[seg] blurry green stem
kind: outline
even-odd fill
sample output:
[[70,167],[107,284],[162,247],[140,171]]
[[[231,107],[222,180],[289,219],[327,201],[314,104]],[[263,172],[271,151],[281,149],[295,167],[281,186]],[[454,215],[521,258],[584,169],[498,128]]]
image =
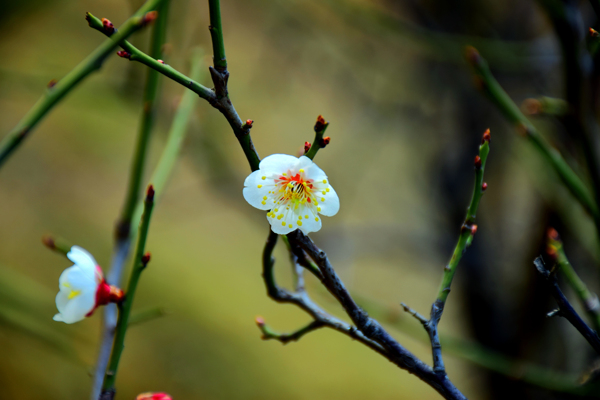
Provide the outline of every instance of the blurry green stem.
[[67,94],[90,74],[100,68],[104,60],[118,47],[119,43],[143,27],[143,15],[157,8],[164,0],[148,0],[133,16],[126,21],[117,33],[103,43],[62,79],[52,86],[47,88],[45,93],[13,129],[6,136],[0,143],[0,167],[49,111]]
[[442,280],[437,297],[432,305],[429,319],[422,316],[404,304],[402,304],[404,310],[420,321],[429,335],[432,348],[433,362],[433,369],[436,374],[446,375],[445,368],[441,351],[441,345],[438,330],[438,325],[443,313],[446,301],[451,289],[451,285],[459,263],[466,249],[471,243],[478,226],[474,224],[479,203],[485,189],[483,179],[485,166],[489,152],[490,133],[488,129],[484,134],[481,146],[479,148],[479,154],[475,159],[475,184],[471,201],[463,224],[461,228],[459,239],[449,263],[445,266]]
[[577,274],[573,267],[570,263],[566,256],[562,242],[558,237],[558,233],[554,238],[551,233],[548,239],[548,244],[555,253],[557,265],[565,277],[568,283],[576,293],[581,303],[592,322],[596,331],[600,333],[600,304],[597,296],[589,290],[585,284]]
[[[197,103],[198,97],[191,91],[186,91],[182,97],[176,112],[169,132],[167,141],[158,163],[151,177],[150,182],[154,187],[156,194],[156,202],[159,199],[172,172],[177,160],[188,130],[189,122],[193,111]],[[203,56],[202,50],[198,48],[193,56],[191,62],[191,70],[190,74],[193,79],[199,80],[203,74],[202,62]],[[138,221],[142,214],[143,208],[143,203],[138,203],[133,216],[133,221]],[[132,238],[137,233],[134,228],[131,233]]]
[[[154,124],[159,86],[159,78],[160,74],[154,69],[148,69],[147,76],[144,92],[143,103],[143,108],[137,143],[130,173],[128,190],[121,217],[117,227],[117,237],[120,239],[125,239],[129,237],[133,213],[140,197],[146,157],[150,135]],[[158,18],[153,29],[150,50],[150,55],[154,58],[158,59],[162,58],[162,50],[165,40],[168,15],[169,0],[165,0],[158,8]]]
[[66,240],[61,238],[55,238],[49,235],[45,235],[42,239],[43,244],[50,249],[65,256],[71,251],[72,244]]
[[599,213],[593,197],[584,183],[562,157],[558,151],[549,144],[524,115],[492,75],[487,63],[479,54],[476,49],[469,47],[467,51],[467,59],[473,68],[482,90],[504,115],[507,120],[516,126],[520,134],[524,135],[534,145],[556,172],[562,181],[572,194],[593,217],[598,231],[600,234]]
[[145,269],[150,258],[149,253],[145,254],[145,248],[151,216],[154,203],[154,191],[151,184],[148,188],[144,205],[144,210],[140,225],[137,245],[135,254],[133,260],[133,264],[124,302],[120,306],[119,315],[111,358],[105,376],[103,387],[103,393],[114,393],[116,376],[120,360],[124,347],[124,342],[132,306],[136,290],[142,271]]
[[208,0],[209,8],[210,24],[209,28],[211,35],[214,57],[213,61],[215,69],[222,73],[227,70],[227,65],[223,35],[220,6],[220,0]]

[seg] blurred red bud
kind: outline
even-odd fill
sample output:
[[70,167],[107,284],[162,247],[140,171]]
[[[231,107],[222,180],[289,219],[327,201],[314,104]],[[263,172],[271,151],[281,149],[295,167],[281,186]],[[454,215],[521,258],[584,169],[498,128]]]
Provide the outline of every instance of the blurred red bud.
[[328,122],[324,119],[322,115],[319,115],[317,118],[316,125],[315,123],[314,129],[316,132],[320,132],[323,131],[328,124]]
[[550,240],[559,241],[560,239],[560,237],[558,233],[555,228],[550,227],[547,231],[547,235]]
[[324,147],[329,144],[331,139],[330,138],[329,136],[322,138],[322,143],[321,147]]
[[487,140],[488,144],[491,140],[490,129],[488,128],[484,133],[482,139],[482,144],[484,144]]
[[260,327],[264,326],[265,325],[265,321],[262,316],[257,316],[255,319],[255,323]]
[[144,265],[148,264],[150,262],[151,258],[151,254],[150,252],[146,252],[142,257],[141,260]]
[[473,224],[471,228],[471,234],[474,235],[476,234],[478,227],[476,224]]
[[137,396],[135,400],[172,400],[172,398],[169,394],[162,392],[146,392],[148,393],[143,393]]
[[111,21],[105,18],[103,18],[101,19],[105,32],[110,35],[110,34],[114,33],[115,29],[114,26]]
[[482,190],[482,193],[484,190],[485,192],[488,186],[486,182],[483,182],[481,190]]
[[158,12],[156,11],[151,11],[147,13],[146,13],[144,17],[143,16],[142,25],[144,26],[149,24],[156,20],[158,16]]
[[150,184],[147,189],[146,196],[146,201],[153,201],[154,199],[155,192],[154,188],[152,184]]
[[56,247],[54,238],[49,235],[44,235],[42,238],[42,243],[47,247],[50,249],[54,250]]
[[162,64],[164,65],[165,63],[162,59],[158,59],[157,61]]
[[308,153],[308,152],[312,146],[313,145],[309,142],[305,142],[304,147],[304,152],[305,154]]
[[55,79],[53,79],[49,81],[47,85],[48,88],[52,88],[59,82]]
[[120,57],[128,59],[130,59],[131,55],[131,54],[126,51],[122,50],[117,52],[116,54]]
[[596,30],[590,27],[589,30],[589,32],[590,36],[595,37],[599,37],[600,35]]
[[482,165],[482,163],[481,159],[479,155],[478,154],[475,158],[474,162],[475,168],[480,169]]

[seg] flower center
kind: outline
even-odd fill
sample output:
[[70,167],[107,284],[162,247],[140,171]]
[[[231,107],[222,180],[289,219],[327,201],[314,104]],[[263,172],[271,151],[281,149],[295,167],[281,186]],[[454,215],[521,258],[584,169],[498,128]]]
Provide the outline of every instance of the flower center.
[[293,175],[288,172],[283,174],[274,180],[276,188],[274,192],[277,200],[280,204],[292,205],[296,210],[300,204],[313,203],[314,205],[315,196],[313,193],[313,179],[305,179],[302,169],[300,172]]

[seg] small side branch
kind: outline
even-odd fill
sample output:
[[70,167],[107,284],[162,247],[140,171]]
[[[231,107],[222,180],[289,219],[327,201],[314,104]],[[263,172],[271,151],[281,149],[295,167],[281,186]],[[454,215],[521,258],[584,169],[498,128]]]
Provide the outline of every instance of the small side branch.
[[271,339],[279,341],[284,345],[292,341],[297,341],[306,334],[319,329],[326,326],[323,322],[315,320],[303,327],[291,333],[287,334],[281,334],[276,332],[269,327],[261,317],[256,317],[256,323],[259,328],[263,334],[262,339],[265,340],[271,340]]
[[329,122],[324,119],[321,115],[319,115],[316,122],[314,127],[315,133],[315,138],[312,144],[309,148],[305,155],[307,158],[314,159],[315,155],[321,148],[325,148],[330,142],[330,136],[324,137],[324,134],[328,127]]
[[580,333],[588,342],[597,353],[600,354],[600,338],[597,333],[586,324],[572,307],[562,292],[556,279],[556,270],[551,271],[547,270],[541,258],[539,257],[534,260],[535,269],[545,278],[545,280],[552,296],[555,300],[558,306],[558,310],[553,311],[553,315],[558,315],[568,320]]

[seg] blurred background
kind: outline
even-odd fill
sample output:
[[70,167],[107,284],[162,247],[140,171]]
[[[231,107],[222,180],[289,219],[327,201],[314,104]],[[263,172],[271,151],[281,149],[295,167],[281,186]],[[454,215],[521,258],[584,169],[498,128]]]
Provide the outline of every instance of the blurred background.
[[[347,286],[402,344],[430,364],[431,351],[419,323],[400,311],[400,301],[428,315],[471,195],[474,178],[472,163],[484,129],[491,128],[492,141],[485,179],[489,186],[479,209],[477,236],[462,261],[440,327],[446,339],[445,358],[451,380],[471,399],[527,398],[536,399],[576,398],[568,384],[585,378],[594,365],[591,348],[566,320],[544,318],[553,305],[531,264],[544,249],[546,227],[557,227],[573,264],[592,290],[599,291],[597,238],[591,221],[529,144],[519,137],[475,87],[463,56],[464,45],[475,45],[488,60],[497,78],[516,102],[542,95],[563,97],[560,49],[542,7],[531,1],[347,0],[233,0],[221,2],[232,98],[242,119],[254,119],[253,140],[261,157],[274,153],[298,154],[305,141],[312,141],[314,120],[321,113],[330,123],[331,144],[319,153],[316,162],[326,171],[341,200],[340,214],[324,220],[323,230],[310,236],[325,250]],[[292,331],[310,320],[294,306],[276,304],[267,297],[261,277],[261,252],[269,228],[264,214],[245,203],[240,192],[250,168],[222,115],[202,100],[195,110],[183,153],[153,217],[147,248],[154,256],[141,281],[133,310],[164,309],[167,315],[130,328],[117,382],[118,399],[131,399],[144,391],[166,391],[176,399],[439,399],[433,389],[363,346],[331,330],[319,330],[286,347],[275,341],[261,341],[253,317],[261,314],[274,330]],[[101,312],[73,326],[52,321],[59,274],[71,263],[41,245],[41,235],[53,233],[89,250],[105,269],[109,266],[114,226],[123,202],[141,108],[146,67],[114,56],[55,108],[0,171],[0,340],[1,346],[0,399],[83,399],[89,396],[100,331]],[[112,0],[1,0],[0,136],[11,130],[41,95],[50,79],[60,79],[105,39],[83,19],[86,10],[120,25],[142,4],[139,0]],[[171,1],[166,62],[187,74],[192,49],[199,46],[211,54],[207,2],[198,0]],[[148,177],[160,154],[183,87],[163,78],[159,115],[151,146]],[[550,118],[533,121],[550,140],[566,144],[565,154],[577,171],[579,154],[559,124]],[[339,316],[344,316],[322,287],[308,277],[308,287],[314,299]],[[288,260],[282,244],[276,249],[279,282],[290,282]],[[594,22],[591,6],[581,2],[582,30]],[[140,48],[148,48],[148,29],[131,39]],[[527,378],[532,370],[540,380]]]

